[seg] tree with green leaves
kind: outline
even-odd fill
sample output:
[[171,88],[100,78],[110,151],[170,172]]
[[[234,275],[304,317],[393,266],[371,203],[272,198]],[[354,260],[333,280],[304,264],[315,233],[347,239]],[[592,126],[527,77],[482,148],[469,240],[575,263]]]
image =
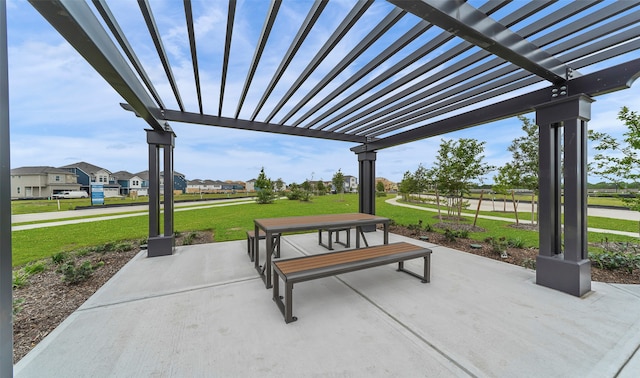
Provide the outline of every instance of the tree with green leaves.
[[398,190],[402,195],[404,200],[408,200],[410,195],[417,192],[417,184],[416,180],[414,176],[410,171],[406,171],[404,174],[402,179],[398,186]]
[[462,138],[457,140],[442,140],[433,168],[430,172],[433,177],[436,187],[443,195],[447,197],[447,207],[449,214],[456,213],[459,218],[465,203],[463,195],[468,194],[474,181],[482,182],[483,176],[496,168],[484,162],[483,161],[485,156],[483,155],[485,142],[479,142],[474,139]]
[[273,184],[271,180],[267,177],[263,166],[255,183],[254,186],[257,192],[257,196],[256,201],[260,204],[265,204],[272,203],[275,199],[275,195],[273,189]]
[[343,194],[345,189],[345,183],[344,176],[340,168],[334,175],[332,179],[332,183],[335,188],[337,194],[338,193]]
[[508,148],[512,155],[512,160],[498,169],[498,175],[494,177],[497,185],[495,187],[506,196],[509,189],[511,189],[512,199],[514,199],[514,209],[516,216],[516,224],[518,224],[517,207],[515,200],[513,189],[519,188],[530,190],[532,193],[531,209],[532,213],[532,222],[534,222],[535,204],[535,196],[539,191],[539,128],[534,121],[523,116],[517,116],[522,123],[522,129],[526,135],[514,139]]
[[[598,153],[594,156],[593,161],[590,165],[591,172],[613,183],[620,183],[621,181],[636,182],[640,181],[640,157],[637,152],[640,148],[640,114],[626,107],[622,107],[618,114],[618,119],[624,123],[627,129],[623,134],[623,139],[620,141],[606,133],[589,130],[588,136],[591,141],[597,143],[594,148]],[[622,199],[631,210],[640,211],[640,197],[636,194],[635,196]]]

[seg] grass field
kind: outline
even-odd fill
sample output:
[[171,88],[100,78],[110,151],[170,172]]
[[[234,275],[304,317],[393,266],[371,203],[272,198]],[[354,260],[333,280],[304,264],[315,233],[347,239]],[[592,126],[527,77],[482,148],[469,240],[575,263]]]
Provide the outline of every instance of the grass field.
[[[310,202],[279,200],[272,204],[262,205],[254,203],[180,211],[175,213],[175,231],[180,232],[207,230],[213,231],[216,242],[244,239],[246,230],[253,229],[253,219],[260,218],[354,212],[358,212],[358,194],[353,194],[314,197]],[[13,265],[17,266],[49,257],[59,252],[124,240],[145,239],[148,234],[148,214],[133,217],[19,231],[12,232]],[[436,213],[395,206],[385,203],[386,198],[377,198],[376,205],[376,214],[393,219],[396,224],[405,225],[416,225],[421,219],[425,225],[437,223]],[[471,233],[470,237],[476,240],[483,240],[488,237],[497,237],[506,236],[523,240],[527,246],[538,247],[538,232],[507,228],[510,222],[479,219],[477,224],[488,231],[480,233]],[[589,226],[610,229],[624,228],[634,232],[638,229],[637,222],[600,219],[589,217]],[[611,241],[636,241],[636,238],[607,234],[589,233],[589,241],[600,241],[606,238]],[[499,216],[508,217],[509,213],[499,213]]]

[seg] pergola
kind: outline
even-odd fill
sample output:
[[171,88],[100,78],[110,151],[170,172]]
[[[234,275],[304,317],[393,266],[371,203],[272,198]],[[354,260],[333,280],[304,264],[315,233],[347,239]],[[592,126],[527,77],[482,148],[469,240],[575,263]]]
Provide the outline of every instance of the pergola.
[[[82,1],[72,0],[30,0],[33,6],[124,99],[122,106],[148,123],[150,191],[149,257],[173,253],[173,180],[164,180],[164,228],[160,230],[160,171],[172,172],[175,137],[170,121],[348,142],[358,161],[360,187],[359,212],[375,214],[375,163],[378,150],[535,111],[540,141],[539,201],[540,251],[537,261],[536,283],[577,296],[590,292],[591,276],[587,251],[586,196],[587,174],[587,126],[593,97],[630,87],[640,72],[640,3],[636,1],[462,1],[420,0],[356,1],[311,55],[306,44],[337,3],[321,0],[291,3],[272,0],[266,12],[254,16],[264,20],[249,65],[229,64],[239,36],[235,0],[228,1],[224,47],[220,46],[221,69],[212,70],[204,62],[196,21],[200,10],[208,5],[183,0],[183,13],[170,15],[185,25],[194,82],[178,81],[165,43],[167,31],[158,28],[152,2],[141,0],[130,11],[139,13],[157,53],[157,61],[145,62],[128,38],[128,30],[119,23],[105,0]],[[3,3],[0,20],[0,86],[2,102],[0,110],[0,242],[1,366],[11,361],[11,285],[11,239],[6,27],[6,11]],[[244,75],[244,84],[239,96],[232,97],[226,84],[230,75]],[[279,63],[268,80],[253,80],[262,63],[275,60]],[[164,79],[153,81],[147,71],[159,62],[164,70]],[[213,95],[205,90],[204,77],[215,76],[219,91]],[[272,40],[287,41],[289,48],[281,53],[268,47]],[[181,93],[195,90],[195,101],[185,102]],[[295,26],[297,34],[283,32],[282,23]],[[330,69],[321,68],[329,56],[336,62]],[[564,223],[561,219],[561,190],[564,186]],[[292,18],[292,8],[305,11]],[[167,84],[172,89],[162,92],[158,88]]]

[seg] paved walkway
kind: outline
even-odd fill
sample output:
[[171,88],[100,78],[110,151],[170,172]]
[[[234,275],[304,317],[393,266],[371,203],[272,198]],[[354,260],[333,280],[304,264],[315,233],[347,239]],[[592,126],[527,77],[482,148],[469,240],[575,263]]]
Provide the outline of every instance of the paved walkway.
[[[51,221],[47,222],[12,226],[12,231],[16,231],[71,224],[93,222],[113,219],[148,215],[148,205],[135,205],[137,206],[117,207],[110,207],[76,210],[28,214],[12,215],[12,223],[20,223],[41,221]],[[224,199],[218,200],[178,203],[174,204],[174,211],[177,212],[208,208],[254,203],[254,200]],[[53,221],[57,219],[63,219],[59,221]]]
[[[431,283],[423,284],[415,278],[395,271],[393,264],[295,285],[293,311],[299,320],[288,325],[247,257],[245,240],[179,247],[173,256],[147,258],[143,252],[133,259],[93,296],[14,366],[16,377],[460,377],[637,377],[640,370],[640,292],[638,286],[593,283],[593,291],[580,299],[535,284],[535,271],[393,234],[390,242],[407,241],[433,248]],[[282,257],[290,257],[327,252],[317,244],[317,234],[285,235],[282,239]],[[366,235],[371,244],[381,243],[382,231]],[[420,260],[406,262],[405,268],[420,271]]]
[[[612,209],[590,208],[588,210],[588,215],[617,219],[636,220],[640,219],[640,212]],[[385,201],[391,205],[410,208],[424,211],[435,212],[437,213],[437,209],[430,208],[398,202],[399,196]],[[594,228],[588,228],[588,231],[593,232],[614,234],[635,237],[639,236],[638,232],[631,232]],[[515,223],[515,219],[511,218],[483,215],[479,215],[478,218],[510,222]],[[484,206],[491,206],[491,204],[481,206],[481,211],[492,211]],[[470,217],[475,217],[476,214],[462,213],[463,216]],[[472,204],[472,208],[477,208],[477,201],[473,200],[471,201],[475,201],[475,205]],[[507,211],[512,211],[512,207],[507,209]]]

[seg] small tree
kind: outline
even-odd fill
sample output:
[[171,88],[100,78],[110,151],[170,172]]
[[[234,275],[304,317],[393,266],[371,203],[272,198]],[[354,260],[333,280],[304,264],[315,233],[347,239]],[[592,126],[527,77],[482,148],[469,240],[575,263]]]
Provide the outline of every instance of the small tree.
[[[621,181],[636,182],[640,180],[640,157],[637,152],[640,148],[640,114],[634,111],[630,111],[627,107],[623,107],[618,114],[618,119],[624,123],[628,130],[623,134],[624,138],[621,142],[606,133],[589,130],[589,140],[599,143],[594,148],[599,152],[593,157],[594,162],[591,166],[592,173],[616,183]],[[633,197],[623,198],[624,203],[632,210],[636,211],[640,211],[640,199],[637,194]]]
[[474,180],[482,181],[482,177],[495,168],[483,162],[484,142],[479,142],[474,139],[462,138],[456,141],[454,140],[442,140],[437,158],[431,171],[437,188],[448,197],[448,213],[456,212],[459,219],[464,203],[464,195],[469,193],[469,190]]
[[321,180],[317,182],[316,188],[317,190],[319,195],[323,195],[326,194],[326,188],[322,180]]
[[271,203],[275,200],[275,195],[273,191],[273,186],[272,182],[266,175],[264,171],[264,167],[263,166],[255,183],[254,186],[257,192],[257,196],[256,201],[260,204],[266,204]]
[[343,194],[344,192],[344,176],[341,171],[341,169],[339,169],[334,175],[332,179],[332,183],[334,186],[337,194],[338,193]]
[[398,190],[402,195],[404,200],[408,200],[411,193],[415,193],[417,188],[417,183],[414,176],[410,171],[406,171],[401,182],[400,182],[398,186]]
[[377,195],[382,197],[386,196],[386,193],[384,184],[382,181],[378,181],[376,185],[376,187]]

